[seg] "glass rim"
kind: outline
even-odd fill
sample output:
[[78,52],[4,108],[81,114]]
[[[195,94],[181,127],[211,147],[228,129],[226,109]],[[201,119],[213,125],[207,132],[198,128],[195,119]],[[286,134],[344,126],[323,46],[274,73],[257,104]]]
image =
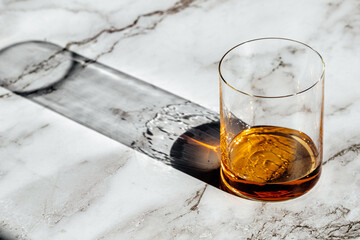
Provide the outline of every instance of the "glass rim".
[[[304,43],[299,41],[287,38],[277,37],[265,37],[261,38],[258,38],[249,40],[236,45],[228,50],[223,56],[220,60],[218,67],[219,74],[222,81],[231,88],[236,91],[243,94],[256,98],[284,98],[294,96],[306,92],[314,87],[321,81],[324,79],[325,69],[325,63],[322,56],[321,57],[320,53],[307,44]],[[257,95],[245,92],[238,89],[234,87],[226,81],[222,74],[221,69],[222,63],[226,56],[233,50],[238,47],[251,42],[258,41],[261,40],[282,40],[294,42],[302,45],[311,50],[316,54],[318,55],[322,63],[322,69],[320,77],[314,83],[308,87],[300,91],[291,94],[276,96],[265,96]]]

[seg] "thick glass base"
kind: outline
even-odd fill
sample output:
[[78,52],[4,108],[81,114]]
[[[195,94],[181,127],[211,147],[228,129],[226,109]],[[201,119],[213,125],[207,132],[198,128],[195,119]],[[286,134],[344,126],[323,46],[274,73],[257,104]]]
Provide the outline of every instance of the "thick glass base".
[[321,173],[321,164],[305,177],[288,182],[276,183],[258,183],[236,178],[231,177],[222,167],[221,172],[221,184],[220,188],[225,191],[244,198],[249,199],[264,201],[280,201],[292,199],[301,196],[306,193],[314,187],[318,181],[320,177]]

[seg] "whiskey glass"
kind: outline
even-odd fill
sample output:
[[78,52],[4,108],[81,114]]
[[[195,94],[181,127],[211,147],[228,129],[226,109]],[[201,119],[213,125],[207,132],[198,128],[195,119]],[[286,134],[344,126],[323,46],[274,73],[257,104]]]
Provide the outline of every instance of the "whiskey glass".
[[309,191],[318,181],[321,173],[323,125],[324,83],[325,64],[320,54],[308,45],[291,39],[270,37],[247,41],[237,45],[224,54],[219,64],[220,83],[221,167],[221,189],[244,198],[268,201],[277,201],[291,199],[302,195]]

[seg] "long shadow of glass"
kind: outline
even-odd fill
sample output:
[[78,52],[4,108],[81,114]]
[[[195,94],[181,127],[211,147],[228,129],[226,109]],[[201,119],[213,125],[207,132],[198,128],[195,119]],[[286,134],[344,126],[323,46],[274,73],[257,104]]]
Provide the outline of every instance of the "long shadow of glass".
[[219,177],[219,114],[134,77],[94,61],[51,43],[39,41],[29,41],[15,44],[0,50],[0,85],[21,96],[45,107],[149,156],[210,184],[217,186]]

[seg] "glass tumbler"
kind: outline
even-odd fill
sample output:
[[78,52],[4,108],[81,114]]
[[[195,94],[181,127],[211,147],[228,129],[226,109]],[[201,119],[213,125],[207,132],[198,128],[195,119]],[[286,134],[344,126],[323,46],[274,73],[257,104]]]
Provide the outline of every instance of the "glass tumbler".
[[317,182],[321,173],[323,126],[324,80],[325,65],[321,55],[309,46],[305,44],[294,40],[282,38],[261,38],[242,43],[230,49],[222,58],[219,64],[220,84],[221,146],[221,188],[231,193],[245,198],[269,201],[276,201],[294,198],[302,195],[310,190]]

